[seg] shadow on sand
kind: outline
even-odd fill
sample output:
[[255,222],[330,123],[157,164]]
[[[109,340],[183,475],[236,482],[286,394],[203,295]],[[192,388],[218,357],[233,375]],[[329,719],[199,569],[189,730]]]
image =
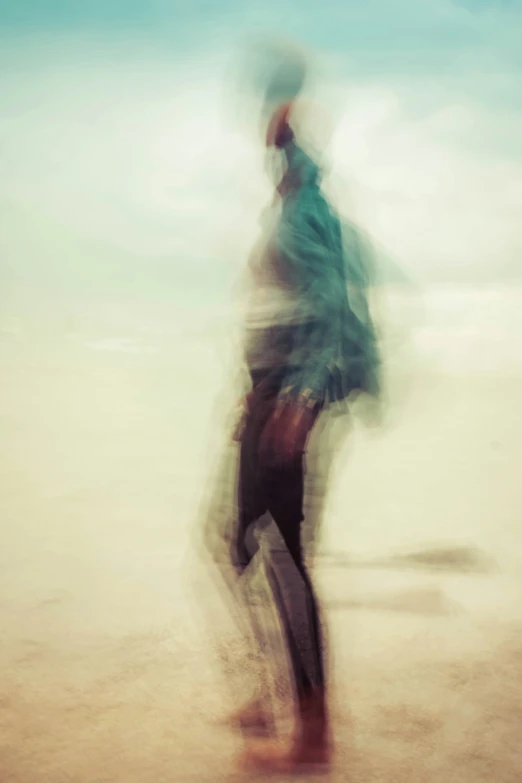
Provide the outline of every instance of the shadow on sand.
[[402,554],[396,554],[372,560],[358,560],[347,555],[328,552],[324,552],[319,555],[319,562],[330,567],[348,568],[369,570],[374,569],[428,571],[435,571],[458,574],[493,574],[497,569],[495,562],[479,549],[472,547],[439,547]]

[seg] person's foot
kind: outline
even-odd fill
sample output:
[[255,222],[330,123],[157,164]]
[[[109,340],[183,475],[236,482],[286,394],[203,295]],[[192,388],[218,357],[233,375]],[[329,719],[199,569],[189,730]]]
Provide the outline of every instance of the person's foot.
[[303,740],[286,742],[275,740],[264,740],[251,741],[246,747],[241,759],[241,768],[248,770],[269,773],[301,773],[316,770],[318,766],[323,770],[331,765],[332,755],[330,742],[324,736],[320,742],[308,743]]
[[264,735],[271,735],[274,731],[274,720],[269,710],[265,707],[264,702],[260,699],[253,699],[252,701],[235,712],[229,715],[226,722],[234,728],[242,731],[256,733]]
[[305,772],[307,768],[326,767],[330,765],[332,757],[332,746],[328,720],[324,697],[323,693],[318,693],[300,701],[298,722],[293,738],[289,741],[279,741],[275,739],[264,741],[250,742],[245,749],[242,758],[242,767],[249,769],[267,772]]

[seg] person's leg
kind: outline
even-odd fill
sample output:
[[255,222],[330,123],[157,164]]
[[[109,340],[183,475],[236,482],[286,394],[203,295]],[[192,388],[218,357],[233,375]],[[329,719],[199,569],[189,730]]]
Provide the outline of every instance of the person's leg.
[[238,618],[243,637],[248,645],[250,661],[255,660],[257,680],[252,699],[230,717],[229,721],[243,729],[274,733],[274,722],[271,706],[271,687],[267,670],[267,663],[271,655],[270,645],[263,623],[262,613],[258,605],[260,596],[252,586],[252,562],[260,549],[256,534],[259,520],[267,510],[264,488],[259,480],[260,467],[258,446],[260,435],[270,412],[265,399],[253,397],[250,410],[246,420],[241,440],[237,486],[237,498],[238,512],[226,533],[226,550],[228,554],[221,569],[226,576],[228,597],[232,600],[232,610]]
[[326,763],[329,758],[329,738],[323,642],[317,599],[303,557],[301,534],[303,515],[303,459],[298,459],[294,464],[281,468],[264,469],[263,481],[268,506],[285,546],[282,551],[272,553],[267,566],[267,573],[281,620],[295,685],[297,705],[296,731],[290,747],[263,746],[249,749],[248,762],[265,767],[284,767],[312,763]]
[[285,615],[285,627],[293,640],[292,647],[299,656],[299,662],[293,657],[294,668],[296,675],[296,687],[298,699],[307,699],[311,692],[325,691],[325,678],[322,640],[320,626],[318,603],[309,574],[304,561],[301,534],[302,530],[304,486],[303,463],[302,458],[293,465],[282,471],[279,476],[272,476],[269,486],[268,506],[285,546],[285,551],[278,564],[272,558],[271,569],[272,577],[279,583],[279,604],[281,612]]

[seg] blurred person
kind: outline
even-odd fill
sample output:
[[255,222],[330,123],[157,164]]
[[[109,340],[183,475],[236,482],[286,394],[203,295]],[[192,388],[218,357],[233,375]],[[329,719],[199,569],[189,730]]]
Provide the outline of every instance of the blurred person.
[[[295,690],[296,712],[295,729],[290,740],[281,742],[276,737],[248,742],[243,760],[249,766],[270,770],[298,770],[310,764],[328,764],[332,755],[322,618],[307,564],[307,544],[315,539],[316,530],[305,540],[305,454],[312,431],[320,429],[326,412],[337,405],[347,411],[346,400],[357,392],[379,395],[379,362],[377,342],[365,295],[369,279],[355,242],[346,254],[340,220],[320,189],[320,169],[297,140],[293,119],[304,78],[304,66],[294,60],[290,69],[282,65],[271,80],[265,94],[266,151],[280,158],[282,173],[272,202],[262,218],[262,235],[248,262],[251,285],[245,328],[244,356],[250,386],[234,436],[239,443],[239,462],[237,482],[237,513],[218,537],[227,547],[210,546],[230,556],[232,596],[247,594],[247,571],[261,547],[255,533],[261,519],[269,513],[285,549],[286,558],[270,548],[265,553],[265,570],[280,620]],[[258,695],[232,718],[242,729],[273,727],[266,687],[261,682]],[[250,628],[258,648],[267,651],[254,610],[249,612]],[[318,508],[311,523],[318,524],[322,511]],[[326,447],[319,435],[318,448]],[[211,528],[207,541],[217,534]],[[212,512],[207,523],[213,528]],[[249,608],[247,595],[242,603]]]

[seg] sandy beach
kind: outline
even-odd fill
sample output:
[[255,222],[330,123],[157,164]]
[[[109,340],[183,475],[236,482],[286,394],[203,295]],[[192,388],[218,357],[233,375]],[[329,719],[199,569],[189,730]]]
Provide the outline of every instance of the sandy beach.
[[[210,343],[201,342],[199,358],[182,342],[170,353],[108,338],[30,339],[3,335],[0,403],[2,450],[1,474],[0,617],[2,630],[0,700],[0,779],[9,783],[130,783],[241,780],[234,763],[242,741],[217,724],[233,705],[218,659],[222,649],[234,661],[234,638],[216,589],[213,633],[205,623],[201,590],[214,590],[197,539],[198,512],[209,486],[220,437],[215,408],[222,377],[211,390],[194,382],[202,367],[220,366]],[[515,783],[522,774],[518,737],[522,715],[521,537],[517,467],[522,456],[521,379],[515,375],[461,376],[439,373],[399,382],[402,407],[382,430],[366,430],[356,422],[343,442],[329,498],[316,576],[328,623],[336,758],[331,781]]]

